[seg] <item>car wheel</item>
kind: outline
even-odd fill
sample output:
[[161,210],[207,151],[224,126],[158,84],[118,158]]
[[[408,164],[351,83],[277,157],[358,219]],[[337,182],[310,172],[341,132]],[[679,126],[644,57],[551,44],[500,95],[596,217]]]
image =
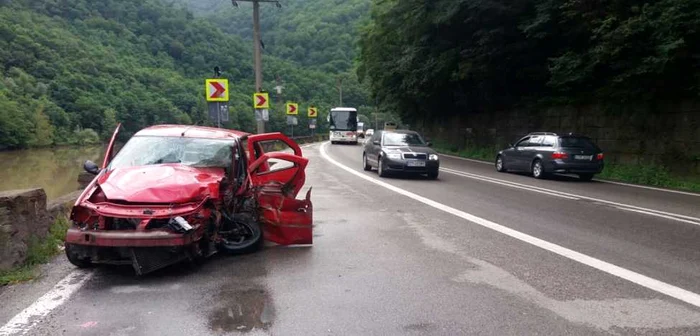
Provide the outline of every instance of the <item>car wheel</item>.
[[498,155],[496,159],[495,166],[497,171],[500,172],[507,172],[503,159],[501,155]]
[[337,142],[335,141],[331,141],[331,144],[335,145]]
[[546,177],[546,174],[541,160],[538,159],[533,162],[531,171],[533,176],[534,177],[538,179],[542,179]]
[[436,180],[438,178],[439,174],[439,170],[435,170],[435,171],[428,172],[427,177],[432,180]]
[[579,176],[580,180],[585,181],[591,181],[593,179],[594,175],[595,174],[579,174]]
[[385,162],[384,163],[384,158],[380,156],[378,160],[378,173],[379,177],[385,177],[388,175],[384,168]]
[[370,171],[372,170],[372,166],[368,162],[366,154],[363,153],[363,167],[365,171]]
[[88,268],[93,265],[89,258],[80,258],[75,250],[74,244],[66,243],[64,245],[65,249],[65,253],[70,263],[79,268]]
[[247,231],[247,235],[245,237],[222,235],[218,248],[231,254],[242,254],[251,253],[260,249],[263,244],[263,235],[261,226],[254,218],[252,215],[244,213],[236,213],[233,219],[233,226]]

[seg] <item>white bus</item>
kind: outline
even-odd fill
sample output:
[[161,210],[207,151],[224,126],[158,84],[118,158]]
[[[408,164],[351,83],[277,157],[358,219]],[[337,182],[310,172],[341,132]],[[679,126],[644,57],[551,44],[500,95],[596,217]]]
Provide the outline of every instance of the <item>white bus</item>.
[[355,108],[343,107],[336,107],[331,109],[328,118],[330,132],[329,137],[332,144],[341,143],[339,142],[357,144],[358,142],[358,136],[357,129],[358,124],[357,111]]

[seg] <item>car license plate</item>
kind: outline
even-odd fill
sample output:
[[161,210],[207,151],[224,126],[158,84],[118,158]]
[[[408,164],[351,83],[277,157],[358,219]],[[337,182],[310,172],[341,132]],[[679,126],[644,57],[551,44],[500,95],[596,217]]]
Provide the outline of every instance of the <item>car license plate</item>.
[[589,162],[592,158],[592,155],[576,155],[573,157],[577,160],[589,160]]
[[425,161],[412,160],[407,162],[407,166],[412,167],[425,167],[426,165]]

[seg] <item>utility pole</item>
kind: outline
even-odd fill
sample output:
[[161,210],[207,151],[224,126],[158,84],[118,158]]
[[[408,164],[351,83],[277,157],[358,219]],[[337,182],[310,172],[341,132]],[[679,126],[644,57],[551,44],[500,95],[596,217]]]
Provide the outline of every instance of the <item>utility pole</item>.
[[337,84],[339,92],[339,107],[342,107],[343,105],[343,97],[342,86],[343,78],[339,76],[337,80]]
[[[262,75],[262,59],[260,25],[259,19],[260,3],[262,2],[271,3],[275,3],[278,8],[281,8],[281,4],[275,0],[231,0],[233,7],[238,7],[237,1],[246,2],[252,2],[253,6],[253,30],[254,52],[254,61],[255,83],[255,92],[262,92],[262,84],[263,80]],[[265,132],[265,121],[261,118],[257,122],[257,133],[260,134]]]

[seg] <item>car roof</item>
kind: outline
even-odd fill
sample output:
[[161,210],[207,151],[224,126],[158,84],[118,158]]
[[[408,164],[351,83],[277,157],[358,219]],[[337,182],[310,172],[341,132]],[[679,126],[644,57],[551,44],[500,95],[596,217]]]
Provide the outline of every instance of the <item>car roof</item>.
[[330,110],[332,111],[336,111],[341,112],[345,111],[347,112],[351,112],[358,111],[354,108],[348,107],[335,107]]
[[382,130],[383,132],[388,133],[392,133],[409,134],[418,134],[418,132],[410,130]]
[[174,125],[166,124],[164,125],[156,125],[145,128],[137,132],[134,136],[146,136],[169,137],[207,138],[210,139],[237,139],[250,134],[248,133],[236,130],[227,129],[202,126],[184,125]]
[[559,134],[552,132],[532,132],[526,135],[529,135],[527,136],[538,135],[549,135],[556,136]]
[[588,136],[580,134],[574,133],[560,134],[552,132],[531,132],[526,135],[526,136],[530,136],[537,135],[545,136],[549,135],[550,136],[569,137],[585,137],[587,138]]

